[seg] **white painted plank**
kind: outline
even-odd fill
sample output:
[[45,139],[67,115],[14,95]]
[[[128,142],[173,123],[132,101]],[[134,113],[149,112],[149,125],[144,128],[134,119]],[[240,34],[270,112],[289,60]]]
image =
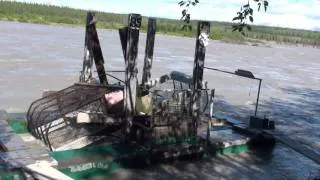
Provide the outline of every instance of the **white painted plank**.
[[49,164],[45,162],[40,162],[33,164],[32,164],[25,167],[34,172],[35,172],[36,177],[40,179],[49,179],[66,180],[71,180],[73,179],[66,175],[54,168]]

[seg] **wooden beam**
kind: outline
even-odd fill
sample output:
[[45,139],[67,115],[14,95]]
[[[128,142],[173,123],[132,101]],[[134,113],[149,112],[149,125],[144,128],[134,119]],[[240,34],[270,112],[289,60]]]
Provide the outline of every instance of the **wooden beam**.
[[207,36],[208,36],[210,29],[210,23],[208,22],[204,22],[200,21],[202,22],[198,22],[198,27],[196,39],[195,56],[194,62],[193,77],[193,86],[192,105],[193,127],[192,127],[194,131],[194,135],[198,134],[197,133],[197,130],[198,124],[200,117],[200,99],[202,87],[203,75],[204,62],[205,58]]
[[92,76],[92,69],[93,61],[93,57],[88,48],[88,26],[93,19],[93,17],[91,13],[87,13],[86,25],[85,30],[85,34],[84,49],[83,66],[79,80],[79,82],[83,82],[84,83],[89,81]]
[[104,60],[97,32],[94,18],[94,13],[90,12],[88,12],[87,16],[86,35],[88,39],[87,40],[87,44],[90,54],[93,56],[97,71],[99,79],[101,84],[108,84],[108,83],[104,66]]
[[148,27],[146,44],[145,53],[144,63],[142,79],[142,85],[143,85],[151,79],[151,71],[153,58],[154,46],[156,30],[156,19],[152,18],[149,18],[148,21]]
[[133,117],[135,114],[135,109],[137,82],[137,74],[138,72],[136,60],[137,58],[138,52],[139,32],[141,24],[141,19],[142,19],[141,15],[137,14],[129,14],[128,19],[127,45],[126,46],[126,56],[125,60],[126,64],[125,81],[126,84],[124,96],[124,102],[126,121],[126,133],[130,132],[130,129],[132,125],[132,121]]
[[125,61],[126,59],[126,54],[127,42],[127,38],[128,34],[127,36],[128,31],[128,27],[123,27],[125,28],[120,28],[119,31],[120,40],[122,48],[124,59]]

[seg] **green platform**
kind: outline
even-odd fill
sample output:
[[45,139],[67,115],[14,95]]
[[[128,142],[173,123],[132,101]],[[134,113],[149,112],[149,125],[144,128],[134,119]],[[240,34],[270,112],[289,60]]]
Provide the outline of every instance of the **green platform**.
[[[114,144],[105,144],[85,147],[85,148],[71,150],[51,152],[50,156],[59,162],[57,169],[67,175],[74,179],[86,179],[94,177],[108,177],[114,173],[137,165],[138,164],[142,166],[147,165],[146,163],[150,157],[150,151],[146,149],[134,147],[130,147],[124,144],[118,143]],[[220,141],[226,143],[216,143],[214,150],[209,153],[204,153],[204,157],[210,157],[231,154],[237,154],[245,152],[249,149],[246,143],[248,141],[243,141],[245,137],[233,132],[231,128],[225,128],[221,130],[214,129],[210,133],[210,138],[211,144]],[[169,137],[147,143],[154,147],[169,146],[177,143],[180,145],[196,145],[200,143],[200,139],[195,137],[186,137],[177,142],[175,138],[167,138]],[[28,133],[25,121],[17,120],[8,120],[9,123],[15,133],[19,134]],[[12,173],[4,173],[0,175],[1,179],[19,179],[18,176],[22,178],[21,173],[10,172]],[[236,143],[232,144],[231,141]]]

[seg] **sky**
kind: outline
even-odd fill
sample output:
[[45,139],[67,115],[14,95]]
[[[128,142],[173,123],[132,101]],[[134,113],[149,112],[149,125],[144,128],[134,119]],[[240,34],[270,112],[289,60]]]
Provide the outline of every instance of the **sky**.
[[[269,0],[269,7],[267,12],[262,11],[258,12],[257,9],[258,9],[257,5],[253,0],[249,0],[254,10],[254,25],[262,25],[284,27],[300,29],[315,30],[320,31],[320,0]],[[97,10],[105,12],[120,13],[138,13],[147,16],[159,17],[177,19],[181,19],[181,8],[178,4],[179,0],[17,0],[24,2],[33,2],[61,6],[65,6],[73,8],[91,10]],[[209,20],[231,22],[233,17],[235,17],[237,11],[239,11],[240,7],[248,2],[248,0],[199,0],[199,4],[191,9],[190,8],[191,19]]]

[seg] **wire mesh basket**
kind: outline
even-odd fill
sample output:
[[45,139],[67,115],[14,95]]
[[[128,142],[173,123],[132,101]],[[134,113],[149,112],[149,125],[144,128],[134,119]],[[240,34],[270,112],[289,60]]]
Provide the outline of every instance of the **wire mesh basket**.
[[[152,118],[151,122],[153,129],[152,133],[152,137],[156,138],[167,137],[173,137],[190,136],[196,132],[195,120],[192,114],[192,98],[194,91],[190,89],[191,85],[190,84],[172,80],[170,80],[152,89]],[[200,100],[200,112],[205,112],[208,102],[208,95],[207,90],[201,90],[200,96],[202,97]]]

